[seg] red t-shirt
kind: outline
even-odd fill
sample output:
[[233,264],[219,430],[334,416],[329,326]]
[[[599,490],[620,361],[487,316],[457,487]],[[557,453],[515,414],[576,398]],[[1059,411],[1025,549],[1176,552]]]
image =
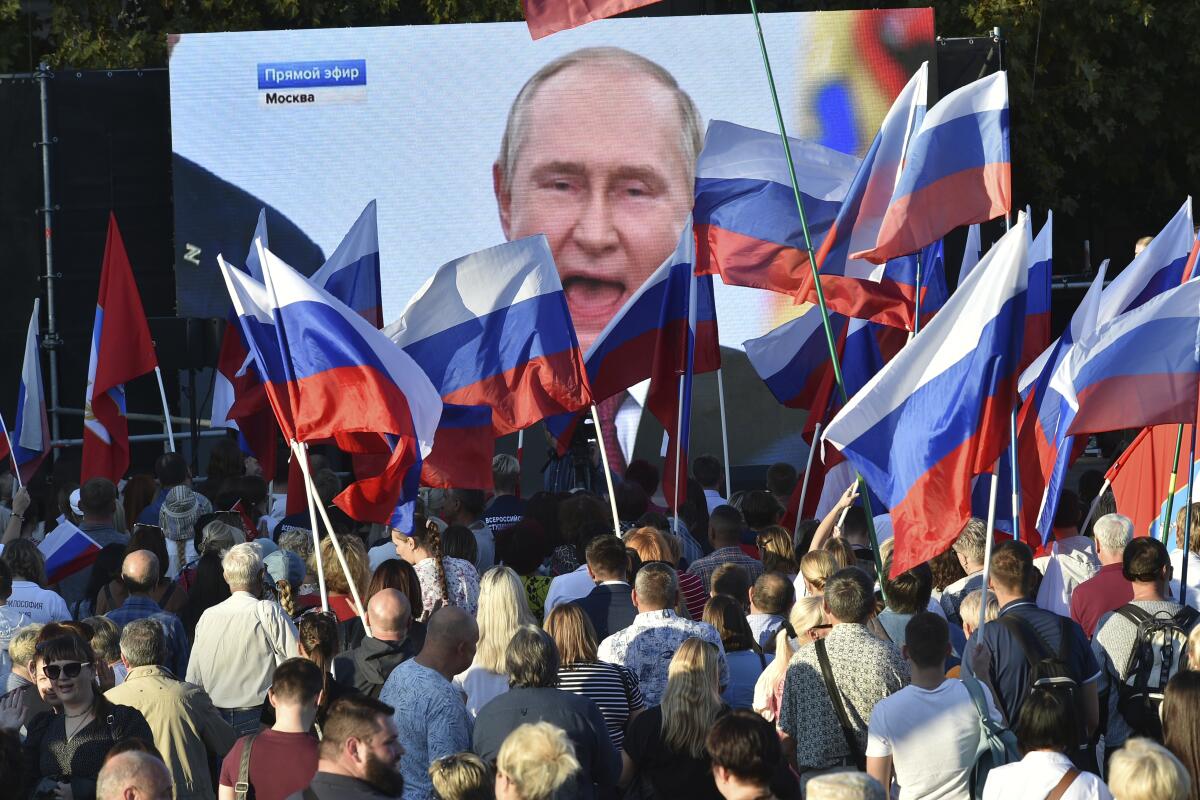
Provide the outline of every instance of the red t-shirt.
[[[318,741],[309,733],[287,733],[268,729],[260,732],[254,741],[250,758],[249,778],[254,790],[255,800],[286,800],[289,796],[306,788],[317,771],[318,759]],[[220,774],[221,786],[234,787],[238,780],[242,752],[247,737],[241,737],[224,759]]]
[[1076,587],[1072,594],[1070,609],[1071,616],[1083,629],[1085,634],[1091,639],[1097,626],[1104,615],[1132,601],[1133,595],[1131,583],[1124,578],[1122,572],[1122,564],[1116,563],[1103,566],[1094,576]]

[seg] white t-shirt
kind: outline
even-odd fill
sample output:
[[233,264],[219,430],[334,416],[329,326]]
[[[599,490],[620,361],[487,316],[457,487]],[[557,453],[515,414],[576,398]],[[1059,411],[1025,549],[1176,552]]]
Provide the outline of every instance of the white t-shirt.
[[66,604],[61,596],[51,590],[43,589],[33,582],[15,579],[12,584],[12,593],[7,603],[10,608],[25,614],[32,623],[46,624],[50,622],[67,621],[73,619]]
[[[892,756],[895,779],[900,788],[899,800],[970,800],[969,773],[974,763],[979,739],[979,716],[968,691],[961,681],[948,678],[937,689],[929,690],[910,685],[878,702],[871,713],[866,753],[868,757]],[[981,684],[991,717],[998,721],[1001,717],[986,686]]]

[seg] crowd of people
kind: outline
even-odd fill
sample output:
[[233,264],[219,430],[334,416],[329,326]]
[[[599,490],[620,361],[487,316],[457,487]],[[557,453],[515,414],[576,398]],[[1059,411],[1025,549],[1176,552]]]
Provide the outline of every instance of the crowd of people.
[[[219,442],[201,482],[178,454],[163,454],[150,475],[58,485],[49,503],[1,480],[0,631],[0,796],[67,800],[155,798],[240,800],[650,798],[860,798],[1200,800],[1200,614],[1179,600],[1174,571],[1187,554],[1140,535],[1106,496],[1094,523],[1080,531],[1082,502],[1065,491],[1051,542],[1037,552],[972,518],[950,548],[927,563],[893,576],[891,540],[876,543],[852,486],[820,519],[783,522],[798,474],[785,464],[772,466],[764,486],[723,496],[720,462],[700,456],[677,514],[663,508],[656,468],[642,461],[629,464],[612,505],[591,491],[519,493],[517,459],[496,455],[493,490],[423,490],[411,532],[357,523],[331,505],[342,480],[319,455],[313,457],[314,482],[334,528],[313,535],[308,514],[286,515],[284,496],[229,439]],[[49,585],[39,540],[61,514],[102,547],[91,566]],[[1174,522],[1200,524],[1200,504],[1192,504]]]

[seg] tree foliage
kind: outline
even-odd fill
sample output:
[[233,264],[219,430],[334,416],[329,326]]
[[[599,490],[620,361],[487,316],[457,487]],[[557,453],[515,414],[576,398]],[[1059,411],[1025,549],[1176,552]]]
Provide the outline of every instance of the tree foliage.
[[[1126,257],[1132,238],[1157,230],[1194,186],[1200,171],[1200,150],[1192,145],[1200,114],[1191,92],[1200,56],[1190,37],[1200,23],[1200,2],[1189,0],[893,0],[897,5],[934,5],[939,36],[980,35],[999,25],[1006,37],[1012,99],[1015,187],[1018,203],[1061,212],[1059,240],[1092,239],[1094,253]],[[56,0],[48,4],[0,0],[0,71],[30,70],[44,57],[53,67],[104,68],[165,66],[169,33],[520,20],[520,0]],[[644,13],[745,13],[747,0],[665,0]],[[760,0],[761,11],[861,9],[874,4],[844,0]]]

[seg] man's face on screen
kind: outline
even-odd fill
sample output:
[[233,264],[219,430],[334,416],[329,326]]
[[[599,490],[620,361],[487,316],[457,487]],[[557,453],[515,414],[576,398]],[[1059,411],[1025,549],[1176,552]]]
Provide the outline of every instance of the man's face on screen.
[[586,67],[573,66],[547,80],[534,94],[529,107],[509,192],[505,192],[498,172],[495,180],[502,225],[509,240],[542,233],[548,236],[582,348],[586,349],[629,297],[673,251],[693,202],[692,167],[685,161],[681,115],[673,92],[650,76],[611,66]]

